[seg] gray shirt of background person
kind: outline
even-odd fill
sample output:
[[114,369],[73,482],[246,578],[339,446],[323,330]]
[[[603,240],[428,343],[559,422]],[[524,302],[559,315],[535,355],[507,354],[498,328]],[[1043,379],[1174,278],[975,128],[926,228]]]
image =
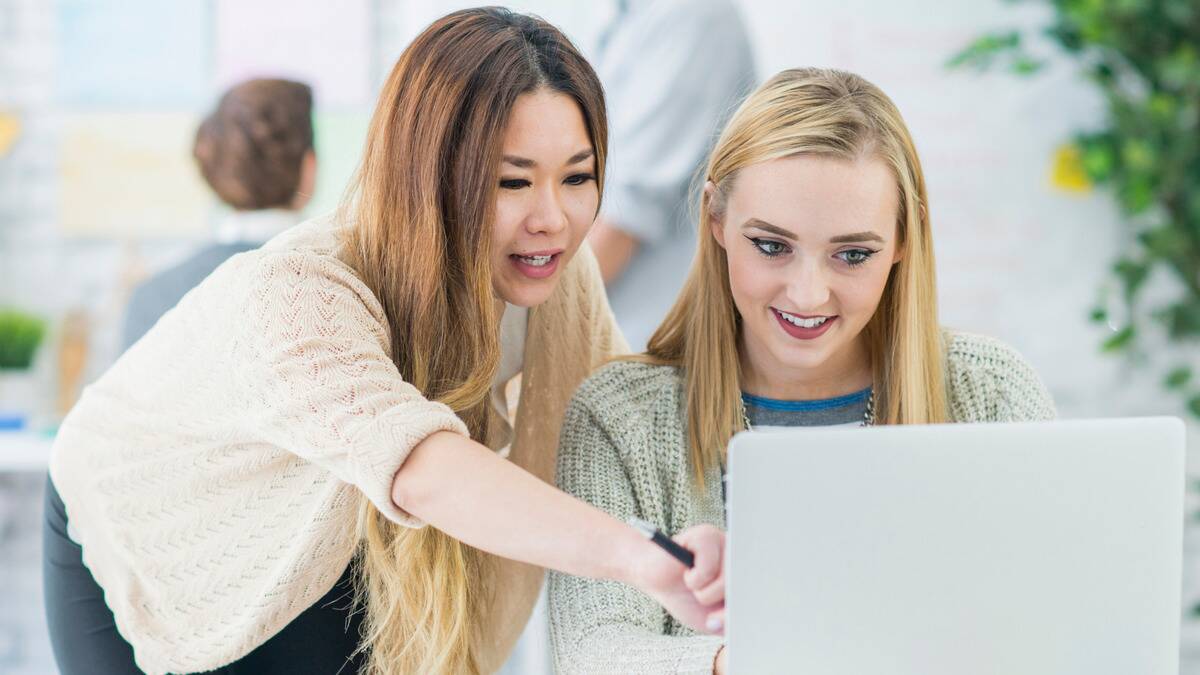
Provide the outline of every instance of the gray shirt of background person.
[[202,282],[229,258],[239,253],[256,249],[273,237],[298,223],[301,217],[297,211],[283,209],[263,209],[254,211],[235,211],[226,218],[217,229],[217,241],[204,246],[179,263],[158,273],[136,286],[132,292],[126,310],[121,349],[127,350],[152,328],[164,314],[176,306],[187,293]]
[[606,90],[609,111],[610,145],[602,217],[640,242],[624,273],[609,284],[608,297],[615,315],[632,349],[640,352],[673,303],[689,270],[696,246],[695,202],[701,184],[694,181],[726,119],[756,81],[749,35],[736,6],[729,0],[627,0],[601,41],[597,70]]

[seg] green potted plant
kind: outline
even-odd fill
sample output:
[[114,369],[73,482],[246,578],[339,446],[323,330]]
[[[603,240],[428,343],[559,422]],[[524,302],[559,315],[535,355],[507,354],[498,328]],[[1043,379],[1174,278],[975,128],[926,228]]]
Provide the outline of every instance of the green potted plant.
[[[1167,362],[1158,375],[1166,388],[1178,394],[1191,414],[1200,420],[1200,301],[1200,0],[1026,0],[1044,3],[1052,9],[1050,23],[1042,28],[1040,39],[1032,31],[1004,30],[980,36],[949,60],[949,67],[1004,68],[1020,76],[1032,76],[1049,66],[1029,49],[1031,37],[1065,55],[1089,78],[1106,102],[1105,120],[1095,128],[1081,129],[1056,153],[1054,174],[1056,184],[1066,189],[1106,189],[1117,202],[1129,231],[1127,247],[1112,264],[1112,286],[1120,290],[1114,295],[1105,292],[1090,313],[1092,321],[1111,327],[1101,346],[1103,351],[1124,354],[1145,364]],[[1148,279],[1167,280],[1172,289],[1164,295],[1143,293]]]
[[0,310],[0,429],[19,429],[25,426],[29,417],[34,411],[37,389],[32,368],[37,350],[45,335],[45,322],[36,316],[16,310]]

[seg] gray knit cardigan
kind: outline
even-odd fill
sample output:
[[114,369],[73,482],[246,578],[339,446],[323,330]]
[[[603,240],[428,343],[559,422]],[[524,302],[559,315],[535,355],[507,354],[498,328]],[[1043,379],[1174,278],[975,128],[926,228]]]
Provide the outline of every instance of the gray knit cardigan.
[[[598,370],[578,389],[567,411],[562,428],[557,470],[558,486],[622,520],[635,516],[657,524],[670,535],[702,522],[725,527],[719,474],[707,475],[703,493],[695,489],[686,440],[683,381],[678,368],[617,361]],[[633,588],[618,583],[551,573],[549,589],[551,629],[558,673],[710,673],[722,639],[698,634],[682,626],[646,595]],[[954,422],[1043,421],[1056,416],[1052,399],[1033,370],[1016,351],[993,338],[947,332],[946,369],[950,416]]]

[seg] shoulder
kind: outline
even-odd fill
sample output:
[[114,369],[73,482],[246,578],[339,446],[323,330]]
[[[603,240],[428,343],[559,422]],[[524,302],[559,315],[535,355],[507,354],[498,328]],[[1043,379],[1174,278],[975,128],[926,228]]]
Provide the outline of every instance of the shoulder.
[[1003,421],[1027,421],[1053,418],[1056,414],[1051,397],[1032,366],[1014,348],[995,338],[963,332],[946,330],[943,335],[946,348],[946,377],[950,411],[955,421],[968,422]]
[[274,238],[261,248],[234,257],[216,273],[206,286],[206,299],[212,303],[235,302],[239,333],[258,341],[318,337],[322,339],[364,339],[390,350],[389,325],[382,304],[356,271],[343,260],[341,230],[328,217],[303,223]]
[[641,429],[660,425],[666,420],[678,416],[682,393],[682,377],[677,367],[626,360],[619,360],[607,364],[598,369],[580,385],[570,403],[568,419],[584,418],[600,426],[613,437],[624,437]]
[[673,366],[652,364],[629,360],[619,360],[606,364],[598,369],[581,384],[574,397],[576,402],[590,411],[607,417],[615,415],[624,416],[666,400],[675,400],[679,396],[682,379],[679,369]]
[[239,258],[242,277],[248,277],[256,289],[268,293],[307,291],[323,291],[339,298],[346,295],[355,296],[373,311],[381,309],[378,301],[353,268],[345,262],[343,254],[343,236],[347,226],[340,223],[331,214],[306,221],[277,236],[255,251]]

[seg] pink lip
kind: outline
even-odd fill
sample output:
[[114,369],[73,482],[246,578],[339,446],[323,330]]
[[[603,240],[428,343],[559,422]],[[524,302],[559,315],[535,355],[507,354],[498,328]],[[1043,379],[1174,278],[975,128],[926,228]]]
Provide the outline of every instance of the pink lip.
[[[563,249],[543,251],[518,254],[512,254],[508,257],[518,272],[530,279],[544,279],[553,275],[557,268]],[[524,262],[520,257],[547,256],[553,256],[549,262],[541,266],[534,266]]]
[[[783,330],[791,336],[799,339],[810,340],[819,337],[825,333],[838,318],[837,316],[828,317],[826,321],[821,325],[815,328],[804,328],[796,325],[783,318],[778,310],[771,308],[772,311]],[[808,316],[795,314],[801,318],[816,318],[824,315],[812,315]]]

